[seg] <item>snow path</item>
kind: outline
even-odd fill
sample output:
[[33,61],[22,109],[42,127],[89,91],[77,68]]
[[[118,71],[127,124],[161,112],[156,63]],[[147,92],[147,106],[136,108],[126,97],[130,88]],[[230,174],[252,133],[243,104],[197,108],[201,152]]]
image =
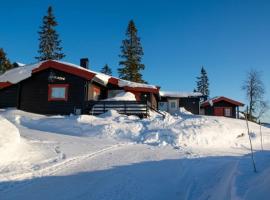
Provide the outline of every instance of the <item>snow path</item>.
[[45,167],[41,169],[38,169],[35,171],[9,177],[8,180],[16,181],[24,179],[34,178],[44,176],[48,176],[56,174],[59,171],[65,169],[72,166],[73,165],[79,165],[80,163],[81,162],[87,160],[85,159],[90,159],[103,153],[115,150],[115,149],[120,148],[124,146],[128,146],[130,144],[118,144],[111,146],[92,153],[87,154],[75,157],[74,157],[67,159],[63,159],[65,160],[61,162],[57,162],[57,163],[50,166]]
[[[83,159],[58,171],[50,176],[44,176],[22,181],[20,187],[15,187],[10,190],[3,191],[3,199],[37,199],[41,200],[46,199],[77,199],[95,199],[121,199],[125,196],[125,199],[181,199],[185,200],[206,199],[213,199],[226,200],[231,199],[233,176],[237,170],[239,157],[225,159],[217,157],[210,158],[206,157],[201,158],[187,159],[181,152],[175,152],[171,159],[164,159],[161,151],[171,151],[168,149],[157,149],[149,147],[145,145],[127,145],[124,149],[118,148],[104,152],[89,159]],[[143,150],[144,156],[140,155]],[[16,195],[13,194],[16,189]]]
[[[61,162],[57,162],[57,163],[37,170],[33,172],[24,173],[22,174],[9,177],[8,178],[7,180],[3,180],[3,182],[7,181],[11,181],[14,182],[9,187],[5,186],[5,188],[0,188],[0,192],[6,192],[10,190],[18,189],[18,187],[26,186],[26,185],[21,183],[22,182],[15,182],[17,181],[29,179],[33,179],[45,176],[52,176],[56,174],[60,171],[67,170],[70,168],[81,164],[81,162],[85,162],[87,160],[95,157],[100,155],[101,154],[105,153],[131,145],[126,143],[124,144],[118,144],[102,149],[98,151],[83,155],[66,159],[65,160]],[[33,182],[31,182],[27,184],[28,185]]]

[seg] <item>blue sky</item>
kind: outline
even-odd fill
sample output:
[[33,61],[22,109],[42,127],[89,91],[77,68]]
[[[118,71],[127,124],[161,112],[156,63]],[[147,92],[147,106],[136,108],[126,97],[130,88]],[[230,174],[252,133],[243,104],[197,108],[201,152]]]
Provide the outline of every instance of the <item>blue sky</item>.
[[[192,0],[182,1],[178,0],[148,1],[138,0],[134,1],[122,0],[107,1],[59,0],[26,1],[4,0],[1,3],[1,13],[0,46],[4,48],[11,60],[26,63],[36,62],[34,58],[37,54],[38,40],[38,31],[43,16],[46,12],[48,5],[52,5],[59,25],[57,29],[62,40],[63,51],[66,55],[64,60],[78,64],[81,57],[89,57],[92,70],[98,70],[106,63],[111,66],[116,76],[118,66],[121,41],[125,38],[125,32],[129,20],[133,19],[136,23],[145,53],[143,62],[147,66],[143,73],[144,77],[149,83],[162,86],[162,90],[192,91],[195,87],[196,76],[198,76],[202,65],[206,68],[210,81],[210,90],[211,96],[223,95],[246,103],[244,92],[240,89],[248,70],[254,68],[262,72],[264,82],[267,90],[266,98],[270,100],[270,1],[228,0]],[[266,117],[269,122],[270,117]]]

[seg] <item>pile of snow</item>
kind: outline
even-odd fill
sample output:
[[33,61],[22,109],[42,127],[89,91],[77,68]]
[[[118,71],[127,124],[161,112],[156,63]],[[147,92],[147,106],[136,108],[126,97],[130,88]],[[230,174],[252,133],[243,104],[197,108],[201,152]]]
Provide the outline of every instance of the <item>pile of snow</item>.
[[242,119],[246,119],[246,118],[243,112],[239,112],[239,118]]
[[[249,147],[249,143],[245,120],[240,120],[222,117],[201,116],[193,115],[182,109],[179,115],[171,115],[167,112],[164,120],[159,114],[146,119],[140,119],[135,116],[127,116],[119,114],[116,110],[111,110],[99,116],[90,116],[88,115],[72,116],[30,117],[22,113],[18,123],[29,128],[43,131],[59,133],[70,135],[92,137],[90,136],[109,137],[122,141],[122,139],[134,142],[156,145],[170,145],[178,147],[203,148],[234,148]],[[260,126],[254,123],[249,123],[252,134],[252,140],[255,149],[260,147]],[[263,142],[270,142],[270,128],[262,127],[265,136]]]
[[133,93],[129,92],[122,92],[118,94],[114,97],[105,99],[104,101],[136,101],[135,95]]
[[20,144],[20,134],[18,129],[6,119],[0,116],[0,158],[0,164],[5,163],[10,160],[11,160],[15,153],[16,154],[17,153],[19,144]]
[[115,110],[112,109],[104,113],[99,115],[99,117],[106,118],[110,117],[111,118],[115,118],[120,116],[120,114]]
[[187,111],[184,107],[180,107],[179,110],[180,115],[183,114],[188,115],[192,115],[194,114],[189,111]]
[[20,67],[27,65],[26,64],[18,62],[14,62]]
[[160,96],[165,97],[179,97],[177,98],[186,97],[197,97],[202,96],[202,93],[198,92],[180,92],[164,91],[160,91]]

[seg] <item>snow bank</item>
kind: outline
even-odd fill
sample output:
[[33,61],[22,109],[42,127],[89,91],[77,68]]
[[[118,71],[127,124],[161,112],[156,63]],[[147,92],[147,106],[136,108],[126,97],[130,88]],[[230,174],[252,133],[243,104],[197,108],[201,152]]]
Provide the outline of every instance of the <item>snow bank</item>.
[[[111,137],[118,140],[127,140],[134,142],[143,143],[153,145],[170,145],[179,147],[202,148],[249,148],[249,143],[246,126],[246,122],[242,120],[220,117],[191,115],[187,111],[183,110],[177,115],[171,115],[167,113],[165,119],[158,115],[153,115],[149,118],[145,119],[139,119],[138,117],[121,115],[114,110],[108,112],[98,116],[80,115],[82,116],[62,116],[40,117],[40,115],[28,116],[22,113],[18,123],[29,128],[43,131],[59,133],[77,136],[88,136]],[[260,127],[254,123],[250,123],[250,129],[252,133],[252,141],[255,149],[260,147]],[[264,137],[263,139],[265,143],[270,142],[270,128],[262,127]]]
[[179,111],[180,116],[181,114],[188,115],[192,115],[194,114],[188,111],[183,107],[181,107],[180,106]]
[[114,97],[105,99],[104,101],[136,101],[135,95],[133,93],[129,92],[122,92],[118,94]]
[[16,154],[20,141],[20,135],[18,129],[6,119],[0,116],[0,158],[0,164],[5,163],[10,160],[11,160],[13,155]]

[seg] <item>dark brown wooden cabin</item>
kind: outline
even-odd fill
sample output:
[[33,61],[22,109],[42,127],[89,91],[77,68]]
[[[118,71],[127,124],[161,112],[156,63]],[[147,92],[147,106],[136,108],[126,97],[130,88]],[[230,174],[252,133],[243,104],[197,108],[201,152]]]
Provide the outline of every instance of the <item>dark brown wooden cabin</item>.
[[192,93],[170,92],[160,92],[160,96],[159,107],[160,110],[168,112],[172,114],[179,111],[179,108],[183,107],[186,110],[192,113],[193,114],[199,114],[200,112],[200,101],[202,97],[202,94],[198,93]]
[[[2,89],[0,89],[0,108],[7,107],[16,107],[18,102],[18,92],[17,94],[18,89],[18,85],[11,85],[8,87],[6,87]],[[0,86],[1,88],[1,84]]]
[[234,118],[239,118],[239,106],[244,106],[244,104],[240,102],[233,100],[222,96],[220,97],[216,97],[212,99],[210,99],[202,103],[200,107],[201,107],[201,114],[203,114],[213,116],[222,116]]
[[148,85],[138,84],[134,87],[126,86],[120,87],[119,84],[120,79],[113,77],[108,77],[107,83],[98,78],[97,74],[100,74],[81,67],[70,64],[57,61],[53,61],[49,60],[41,63],[34,68],[32,70],[31,76],[16,83],[12,83],[11,81],[0,82],[0,108],[11,107],[15,107],[24,111],[42,114],[61,114],[65,115],[73,113],[90,113],[89,101],[93,106],[95,102],[114,96],[120,92],[132,92],[135,96],[137,102],[142,102],[155,108],[157,107],[157,100],[159,91],[159,87],[148,87]]

